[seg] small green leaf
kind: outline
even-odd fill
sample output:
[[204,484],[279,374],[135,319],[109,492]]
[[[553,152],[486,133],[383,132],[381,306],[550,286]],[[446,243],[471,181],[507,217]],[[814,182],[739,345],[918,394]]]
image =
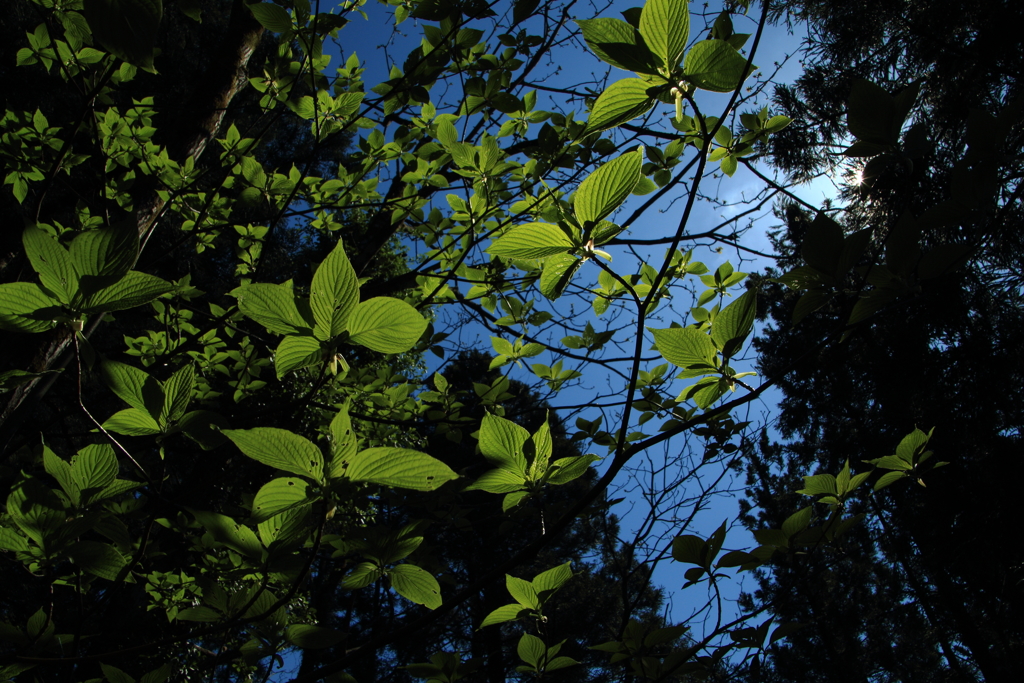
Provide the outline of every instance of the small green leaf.
[[715,345],[712,340],[707,334],[692,327],[681,328],[651,329],[659,352],[665,359],[681,368],[685,368],[709,366],[709,370],[713,368],[716,351]]
[[623,203],[633,190],[640,178],[644,155],[644,148],[641,144],[634,152],[628,152],[598,168],[581,183],[574,197],[574,210],[579,221],[583,224],[590,222],[596,223],[609,215]]
[[252,522],[259,524],[286,511],[312,503],[313,499],[310,495],[308,482],[304,480],[295,478],[275,478],[260,488],[253,500],[252,509]]
[[160,383],[145,372],[134,367],[114,361],[104,360],[100,366],[100,374],[105,383],[117,396],[130,405],[147,414],[155,420],[161,414],[165,401],[164,393]]
[[731,357],[742,348],[743,342],[753,329],[756,312],[757,296],[755,290],[749,289],[717,315],[712,326],[711,337],[716,346],[723,351],[723,356],[727,358]]
[[364,562],[357,565],[353,569],[345,578],[341,583],[342,587],[351,590],[362,588],[382,578],[383,572],[376,564],[368,562]]
[[656,100],[647,92],[652,88],[647,82],[637,78],[628,78],[616,82],[603,91],[593,106],[586,128],[588,134],[599,132],[625,123],[645,113],[654,106]]
[[485,250],[495,256],[519,259],[533,259],[566,253],[572,250],[575,246],[563,230],[554,225],[538,222],[533,222],[515,226],[507,230]]
[[315,337],[307,336],[288,335],[283,337],[274,354],[274,360],[275,368],[278,379],[282,378],[290,372],[301,368],[319,365],[323,361],[324,353],[320,342]]
[[658,60],[652,55],[643,38],[635,28],[622,20],[611,18],[596,18],[588,20],[576,20],[588,46],[600,60],[621,69],[653,75],[658,73]]
[[307,476],[317,481],[323,481],[323,455],[318,447],[305,438],[283,429],[265,427],[245,430],[224,430],[223,433],[246,455],[262,463],[286,472]]
[[464,490],[482,490],[491,493],[508,493],[521,490],[525,487],[526,479],[522,474],[505,469],[494,469],[485,473]]
[[356,455],[358,451],[358,438],[352,426],[347,405],[342,405],[330,424],[329,429],[330,433],[331,453],[330,463],[327,473],[329,480],[344,475],[345,462]]
[[571,562],[567,562],[542,572],[535,576],[532,582],[534,588],[538,594],[557,590],[574,575],[571,569]]
[[686,55],[684,66],[686,78],[699,88],[715,92],[730,92],[736,90],[741,84],[757,67],[752,65],[745,71],[747,60],[730,44],[722,40],[706,40],[697,43]]
[[392,587],[398,594],[415,603],[423,605],[432,610],[442,605],[439,585],[434,576],[420,567],[409,564],[398,564],[388,571],[388,577]]
[[191,511],[197,520],[211,535],[218,542],[223,544],[255,562],[259,562],[263,556],[263,547],[252,530],[245,526],[237,523],[229,517],[217,513],[204,511]]
[[555,300],[560,297],[569,283],[584,261],[569,254],[562,254],[549,257],[544,261],[539,287],[543,296],[550,300]]
[[359,289],[357,276],[340,242],[320,265],[313,277],[310,292],[310,305],[316,321],[315,332],[317,339],[326,340],[340,335],[345,329],[349,316],[359,302]]
[[428,325],[428,321],[414,308],[407,303],[398,299],[387,297],[376,297],[360,303],[352,313],[348,321],[349,340],[353,343],[361,345],[378,352],[389,354],[403,353],[410,350],[420,338]]
[[528,633],[524,633],[520,639],[517,648],[517,653],[520,659],[536,669],[540,669],[543,661],[546,657],[547,648],[541,639]]
[[576,479],[585,474],[591,463],[601,459],[594,455],[586,455],[584,456],[573,456],[559,459],[554,461],[549,468],[550,475],[547,482],[554,485],[560,485],[568,483]]
[[165,425],[179,420],[184,414],[192,398],[195,381],[195,370],[192,363],[187,363],[171,376],[164,384],[165,401],[160,418],[160,422]]
[[486,616],[479,628],[483,628],[490,625],[499,624],[518,619],[521,613],[528,612],[523,606],[517,603],[505,605],[494,610]]
[[876,483],[873,490],[878,491],[907,476],[906,472],[900,471],[893,471],[885,474],[881,477],[879,479]]
[[458,475],[442,462],[424,453],[410,449],[387,447],[376,447],[363,450],[345,461],[345,474],[351,481],[360,481],[392,487],[424,491],[433,491],[448,481],[457,479]]

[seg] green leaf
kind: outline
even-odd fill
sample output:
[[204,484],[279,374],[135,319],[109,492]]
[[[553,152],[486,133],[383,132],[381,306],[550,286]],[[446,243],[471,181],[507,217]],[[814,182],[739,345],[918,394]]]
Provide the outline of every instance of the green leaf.
[[747,60],[730,44],[722,40],[706,40],[696,44],[686,55],[684,66],[686,78],[699,88],[715,92],[732,92],[758,67],[752,66],[745,71]]
[[109,52],[125,61],[147,70],[153,70],[153,62],[162,14],[162,0],[84,0],[83,11],[95,39]]
[[352,426],[347,405],[342,405],[330,424],[329,429],[330,434],[331,452],[330,464],[327,473],[329,480],[344,475],[345,461],[355,456],[358,451],[358,438]]
[[906,472],[898,471],[893,471],[885,474],[881,477],[879,479],[874,486],[874,491],[878,491],[907,476]]
[[517,653],[522,661],[539,670],[546,656],[547,649],[543,641],[539,638],[528,633],[524,633],[520,639],[517,648]]
[[63,505],[49,487],[33,477],[26,477],[13,486],[7,499],[7,513],[29,538],[45,548],[45,539],[64,522],[67,516]]
[[740,350],[744,341],[752,330],[756,314],[757,295],[755,290],[749,289],[719,313],[712,326],[711,338],[717,347],[722,350],[725,358],[731,357]]
[[135,679],[120,669],[106,664],[101,664],[101,670],[108,683],[135,683]]
[[636,78],[628,78],[614,83],[602,92],[595,103],[586,126],[586,134],[603,131],[629,121],[645,113],[655,105],[655,99],[647,93],[651,87],[647,82]]
[[82,569],[101,578],[112,581],[116,580],[120,571],[127,563],[125,559],[112,545],[93,541],[80,541],[68,548],[68,554],[72,561]]
[[801,246],[801,255],[808,265],[822,273],[833,274],[837,270],[843,255],[844,245],[844,237],[842,227],[823,212],[819,212],[808,228]]
[[527,463],[523,450],[530,435],[526,429],[508,420],[488,413],[483,418],[478,436],[480,450],[483,455],[501,469],[508,470],[524,476],[527,469]]
[[679,562],[701,566],[705,563],[706,543],[704,539],[694,535],[682,535],[672,540],[672,553],[673,559]]
[[533,222],[510,227],[487,248],[486,252],[495,256],[519,259],[531,259],[542,258],[571,251],[575,246],[563,230],[554,225],[540,222]]
[[506,588],[515,600],[525,607],[536,610],[541,608],[541,602],[537,592],[532,582],[509,575],[506,575]]
[[713,368],[716,351],[715,345],[712,340],[707,334],[692,327],[683,328],[650,329],[655,339],[658,351],[668,361],[682,368],[710,366],[709,371]]
[[160,422],[165,425],[179,420],[184,414],[192,398],[195,381],[195,370],[192,363],[187,363],[171,376],[164,384],[165,401],[160,418]]
[[[86,296],[120,281],[131,269],[138,257],[140,246],[138,233],[133,222],[124,221],[109,227],[87,230],[78,235],[70,244],[70,257],[75,270],[79,276],[79,296]],[[144,5],[148,0],[140,0]]]
[[376,297],[360,303],[351,314],[348,323],[349,340],[377,352],[389,354],[403,353],[410,350],[420,338],[429,323],[415,308],[401,300],[388,297]]
[[821,494],[834,495],[838,495],[835,478],[830,474],[819,474],[821,475],[803,476],[804,488],[795,492],[800,494],[812,496]]
[[520,473],[505,469],[494,469],[485,473],[464,490],[482,490],[491,493],[508,493],[524,489],[526,478]]
[[807,528],[810,523],[813,512],[812,508],[808,506],[800,510],[789,517],[783,522],[782,531],[787,537],[792,537],[801,531]]
[[320,265],[313,277],[310,293],[310,305],[316,321],[314,333],[319,340],[326,340],[338,336],[345,330],[349,316],[359,302],[359,289],[357,276],[340,242]]
[[28,550],[29,546],[27,540],[15,530],[7,527],[0,527],[0,549],[5,550],[15,551],[15,552]]
[[550,475],[547,482],[554,485],[560,485],[568,483],[584,475],[591,463],[601,459],[594,455],[586,455],[584,456],[573,456],[559,459],[554,461],[549,468]]
[[49,330],[56,326],[55,318],[63,314],[58,301],[50,296],[38,284],[23,282],[0,284],[0,330],[15,332],[37,333]]
[[147,436],[161,433],[160,425],[146,412],[137,408],[130,408],[117,412],[103,423],[104,429],[120,434],[132,436]]
[[633,190],[640,178],[644,155],[644,148],[641,144],[635,151],[626,153],[600,167],[582,182],[574,196],[574,210],[579,221],[583,224],[601,221],[621,205]]
[[658,73],[658,62],[645,43],[643,38],[635,28],[622,20],[611,18],[597,18],[588,20],[576,20],[588,46],[600,60],[621,69],[653,75]]
[[439,585],[434,576],[420,567],[409,564],[398,564],[388,571],[388,577],[392,587],[398,594],[415,603],[423,605],[432,610],[442,605]]
[[538,594],[557,590],[574,575],[571,569],[571,562],[566,562],[543,572],[535,576],[532,582],[534,588]]
[[291,30],[292,26],[291,18],[287,10],[277,5],[266,2],[251,4],[248,7],[256,19],[267,29],[273,32],[280,33]]
[[559,298],[576,272],[582,265],[584,261],[569,254],[561,254],[554,256],[548,257],[544,263],[539,285],[542,295],[551,301]]
[[285,640],[290,644],[303,649],[319,649],[332,647],[343,641],[347,635],[336,630],[307,624],[291,624],[285,630]]
[[392,487],[426,491],[435,490],[448,481],[457,479],[458,475],[442,462],[424,453],[410,449],[389,447],[376,447],[363,450],[344,461],[346,476],[353,481],[360,481]]
[[147,414],[155,420],[161,414],[165,401],[164,392],[159,382],[143,371],[134,367],[114,361],[104,360],[100,366],[100,375],[107,386],[120,398],[131,406],[140,410]]
[[114,483],[119,470],[118,463],[112,446],[108,444],[92,444],[82,448],[72,457],[70,473],[83,495],[83,504],[87,504],[92,497]]
[[253,561],[258,563],[263,557],[263,547],[253,531],[247,527],[224,515],[212,512],[202,511],[191,511],[197,520],[211,535],[216,541],[225,545]]
[[490,625],[499,624],[518,619],[520,614],[527,611],[519,603],[505,605],[494,610],[486,616],[479,628],[483,628]]
[[276,428],[260,427],[246,430],[224,430],[223,433],[248,457],[280,470],[309,477],[320,482],[324,481],[323,473],[324,459],[320,449],[308,440],[289,431]]
[[859,79],[852,84],[847,115],[848,129],[858,140],[887,147],[898,144],[903,118],[897,115],[895,99],[883,88],[864,79]]
[[72,474],[71,465],[55,454],[50,448],[43,444],[43,462],[45,471],[54,478],[74,505],[79,505],[81,498],[81,489]]
[[[309,516],[310,509],[307,505],[297,504],[269,518],[261,520],[258,524],[258,531],[261,539],[268,548],[274,541],[289,542],[302,542],[309,533],[310,529]],[[305,498],[302,502],[312,502]],[[302,481],[295,478],[295,482]],[[267,501],[272,505],[274,501]],[[260,515],[264,514],[261,509]]]
[[109,312],[128,309],[143,305],[174,289],[174,285],[155,276],[131,270],[120,280],[110,285],[97,290],[81,298],[78,308],[85,313]]
[[39,274],[43,287],[50,291],[64,304],[70,304],[71,300],[78,288],[78,276],[67,250],[42,229],[32,226],[24,231],[22,241],[33,268]]
[[178,427],[190,438],[197,442],[203,450],[210,450],[224,444],[227,440],[221,430],[229,426],[226,420],[221,414],[206,410],[190,411],[182,416],[178,423]]
[[383,576],[383,572],[376,564],[368,562],[364,562],[357,565],[345,578],[341,583],[342,587],[351,590],[362,588],[378,580]]
[[287,335],[311,334],[315,324],[312,320],[308,320],[301,314],[292,288],[284,285],[259,283],[244,285],[231,292],[237,298],[239,308],[243,314],[275,333]]
[[275,478],[260,488],[253,500],[252,509],[252,522],[259,524],[286,511],[312,503],[314,499],[310,496],[309,485],[305,480],[294,478]]
[[666,69],[670,72],[677,66],[689,40],[690,22],[687,0],[647,0],[643,8],[640,18],[639,30],[651,51],[661,59]]
[[288,373],[301,368],[319,365],[323,361],[324,351],[319,340],[311,336],[288,335],[283,337],[274,354],[274,361],[277,378],[281,379]]

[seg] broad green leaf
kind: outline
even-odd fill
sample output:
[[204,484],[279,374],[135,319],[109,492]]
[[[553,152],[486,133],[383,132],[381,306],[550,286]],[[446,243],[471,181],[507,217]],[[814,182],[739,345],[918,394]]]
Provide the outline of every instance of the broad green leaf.
[[515,600],[524,606],[535,610],[541,608],[541,602],[537,592],[532,582],[516,577],[510,575],[506,575],[506,588]]
[[836,480],[831,474],[821,474],[820,475],[804,476],[804,488],[795,492],[797,493],[810,496],[822,494],[833,495],[837,495]]
[[527,469],[527,462],[523,450],[530,434],[526,429],[508,420],[488,413],[483,418],[478,436],[480,452],[489,460],[499,467],[524,476]]
[[883,88],[865,79],[858,79],[852,84],[847,115],[847,122],[849,130],[858,140],[887,147],[899,143],[899,134],[904,119],[898,115],[895,99]]
[[253,561],[258,563],[262,558],[264,553],[262,545],[252,530],[227,516],[213,512],[203,511],[191,511],[197,520],[211,535],[216,541],[225,545]]
[[120,571],[127,563],[125,559],[112,545],[93,541],[79,541],[68,549],[68,554],[73,562],[84,570],[98,577],[112,581],[116,579]]
[[101,670],[105,678],[108,683],[136,683],[135,679],[120,669],[106,664],[101,664]]
[[356,455],[358,451],[358,438],[352,426],[347,406],[343,404],[329,425],[331,451],[331,456],[327,474],[329,480],[344,475],[345,462]]
[[108,444],[91,444],[80,449],[77,454],[72,457],[71,464],[71,474],[76,484],[82,492],[82,503],[87,504],[98,494],[114,483],[119,470],[117,459],[112,446]]
[[364,562],[357,565],[353,569],[345,578],[341,583],[341,587],[351,590],[362,588],[374,582],[383,577],[384,573],[376,564],[368,562]]
[[435,577],[425,570],[417,566],[409,564],[400,564],[395,566],[388,571],[388,577],[392,587],[398,594],[415,603],[420,604],[432,610],[441,606],[442,602],[439,585]]
[[525,478],[522,474],[506,469],[493,469],[485,473],[464,490],[482,490],[491,493],[507,493],[522,490],[526,482]]
[[479,628],[483,628],[490,625],[499,624],[518,619],[520,614],[528,611],[521,605],[517,603],[505,605],[494,610],[486,616]]
[[145,304],[175,289],[172,284],[152,275],[131,270],[120,280],[110,285],[97,290],[81,298],[78,307],[83,313],[94,313],[124,310]]
[[723,351],[723,355],[727,358],[733,356],[740,348],[743,342],[753,329],[756,312],[757,295],[755,290],[749,288],[746,292],[722,310],[714,320],[711,332],[711,338],[717,347]]
[[661,59],[665,68],[670,72],[677,66],[689,40],[690,26],[688,6],[688,0],[646,0],[640,18],[639,30],[651,52]]
[[[300,504],[289,508],[258,523],[258,530],[260,538],[265,545],[269,547],[275,541],[287,542],[291,541],[300,543],[308,536],[310,529],[309,516],[310,510],[309,506]],[[274,501],[268,501],[272,505]]]
[[376,297],[360,303],[353,311],[348,321],[349,341],[366,347],[374,351],[389,354],[403,353],[410,350],[420,338],[429,323],[417,310],[407,303],[398,299],[387,297]]
[[165,400],[164,393],[160,383],[145,372],[132,366],[114,361],[104,360],[100,366],[100,374],[105,383],[117,396],[130,405],[146,413],[155,420],[161,413]]
[[71,464],[65,461],[54,453],[50,448],[43,444],[43,462],[45,471],[57,480],[62,489],[74,505],[79,505],[81,498],[81,488],[73,476]]
[[323,481],[323,456],[319,448],[308,440],[289,431],[277,428],[259,427],[246,430],[223,430],[223,434],[229,438],[244,454],[262,463],[280,470],[309,477],[317,481]]
[[583,181],[575,193],[573,206],[577,217],[581,224],[589,222],[597,223],[609,215],[623,203],[633,190],[640,178],[644,155],[644,146],[639,146],[635,151],[626,153],[600,167]]
[[733,47],[724,40],[706,40],[698,43],[687,53],[684,64],[685,77],[699,88],[715,92],[732,92],[757,68],[753,65],[745,71],[747,60]]
[[13,529],[5,527],[0,527],[0,549],[13,551],[17,552],[27,550],[29,546],[26,538]]
[[50,296],[37,284],[24,282],[0,284],[0,329],[5,331],[35,333],[49,330],[56,326],[55,318],[63,314],[58,301]]
[[502,503],[502,511],[505,512],[517,506],[526,498],[530,495],[530,491],[518,491],[509,493],[504,496]]
[[70,244],[70,258],[79,277],[80,296],[85,296],[109,286],[124,278],[134,265],[139,253],[139,235],[132,221],[124,221],[110,227],[87,230],[78,235]]
[[318,339],[325,340],[333,338],[345,331],[349,316],[359,302],[359,289],[357,277],[340,241],[315,272],[310,289],[310,305],[316,321],[314,333]]
[[554,591],[558,589],[574,575],[571,569],[571,562],[566,562],[543,572],[535,576],[532,582],[534,589],[539,593],[543,593],[547,591]]
[[576,20],[589,47],[599,59],[618,68],[639,73],[656,74],[659,60],[655,59],[640,33],[631,25],[621,20],[612,18],[596,18],[588,20]]
[[528,633],[524,633],[521,637],[517,646],[517,653],[521,660],[533,667],[539,669],[546,657],[547,649],[544,643],[540,638]]
[[647,82],[637,78],[628,78],[616,82],[603,91],[595,103],[586,126],[586,133],[590,134],[609,129],[636,118],[651,109],[655,103],[654,98],[647,93],[651,87]]
[[199,607],[188,608],[180,611],[177,616],[177,620],[184,621],[207,622],[215,622],[219,621],[224,617],[220,613],[210,607],[204,606],[197,606]]
[[323,361],[324,353],[321,343],[317,338],[310,336],[286,335],[282,339],[274,354],[274,361],[277,378],[280,379],[290,372],[306,367],[318,365]]
[[160,424],[144,411],[136,408],[129,408],[118,412],[106,420],[103,424],[104,429],[120,434],[132,436],[147,436],[161,433]]
[[572,250],[575,246],[568,236],[557,226],[540,222],[533,222],[510,227],[487,248],[486,252],[495,256],[517,259],[533,259],[566,253]]
[[658,350],[666,360],[684,369],[696,366],[713,366],[716,355],[716,349],[714,343],[707,334],[692,327],[682,328],[651,329]]
[[305,480],[294,478],[275,478],[260,488],[253,500],[252,509],[252,522],[259,524],[289,510],[312,503],[314,499],[310,496],[309,485]]
[[555,485],[562,485],[570,482],[585,474],[591,463],[601,459],[594,455],[586,455],[584,456],[574,456],[563,458],[556,460],[550,465],[548,483]]
[[807,528],[812,518],[813,512],[812,508],[808,506],[791,515],[783,522],[782,531],[787,537],[792,537],[801,531]]
[[247,6],[259,23],[271,32],[280,33],[291,30],[292,26],[291,18],[287,10],[277,5],[267,2],[254,3]]
[[109,52],[134,65],[147,70],[153,70],[153,62],[162,14],[162,0],[84,0],[83,11],[95,39]]
[[553,452],[553,442],[551,436],[550,427],[546,418],[537,431],[531,438],[531,442],[534,448],[533,461],[533,465],[537,473],[537,476],[541,476],[546,469],[551,456]]
[[549,257],[544,261],[539,287],[542,295],[551,301],[559,298],[575,274],[585,261],[569,254],[561,254]]
[[389,447],[375,447],[361,451],[345,461],[345,474],[351,481],[361,481],[386,486],[424,491],[433,491],[448,481],[458,478],[458,475],[442,462],[424,453],[410,449]]
[[902,471],[893,471],[887,473],[880,477],[874,486],[873,490],[878,491],[907,476],[907,473]]
[[231,293],[237,298],[239,308],[243,314],[275,333],[287,335],[310,334],[315,323],[311,320],[306,320],[299,310],[294,292],[290,286],[272,284],[259,283],[240,286]]
[[308,624],[292,624],[285,629],[285,640],[290,644],[303,649],[319,649],[332,647],[345,639],[346,635],[341,632],[331,629]]
[[199,410],[189,412],[182,416],[178,423],[178,428],[190,438],[197,442],[203,450],[210,450],[219,446],[227,441],[221,430],[229,426],[226,419],[220,414],[205,410]]
[[7,499],[7,513],[29,538],[45,548],[45,539],[62,524],[66,517],[65,508],[49,487],[33,477],[26,477],[13,486]]
[[681,535],[672,540],[672,558],[678,562],[702,566],[705,562],[707,544],[704,539],[694,535]]
[[68,251],[47,233],[38,227],[31,226],[23,232],[23,244],[33,268],[39,275],[43,286],[55,295],[63,304],[70,304],[71,300],[78,288],[78,275],[75,271]]
[[165,425],[179,420],[184,414],[192,398],[195,381],[195,371],[192,363],[187,363],[171,376],[164,384],[165,400],[160,419],[161,423]]

